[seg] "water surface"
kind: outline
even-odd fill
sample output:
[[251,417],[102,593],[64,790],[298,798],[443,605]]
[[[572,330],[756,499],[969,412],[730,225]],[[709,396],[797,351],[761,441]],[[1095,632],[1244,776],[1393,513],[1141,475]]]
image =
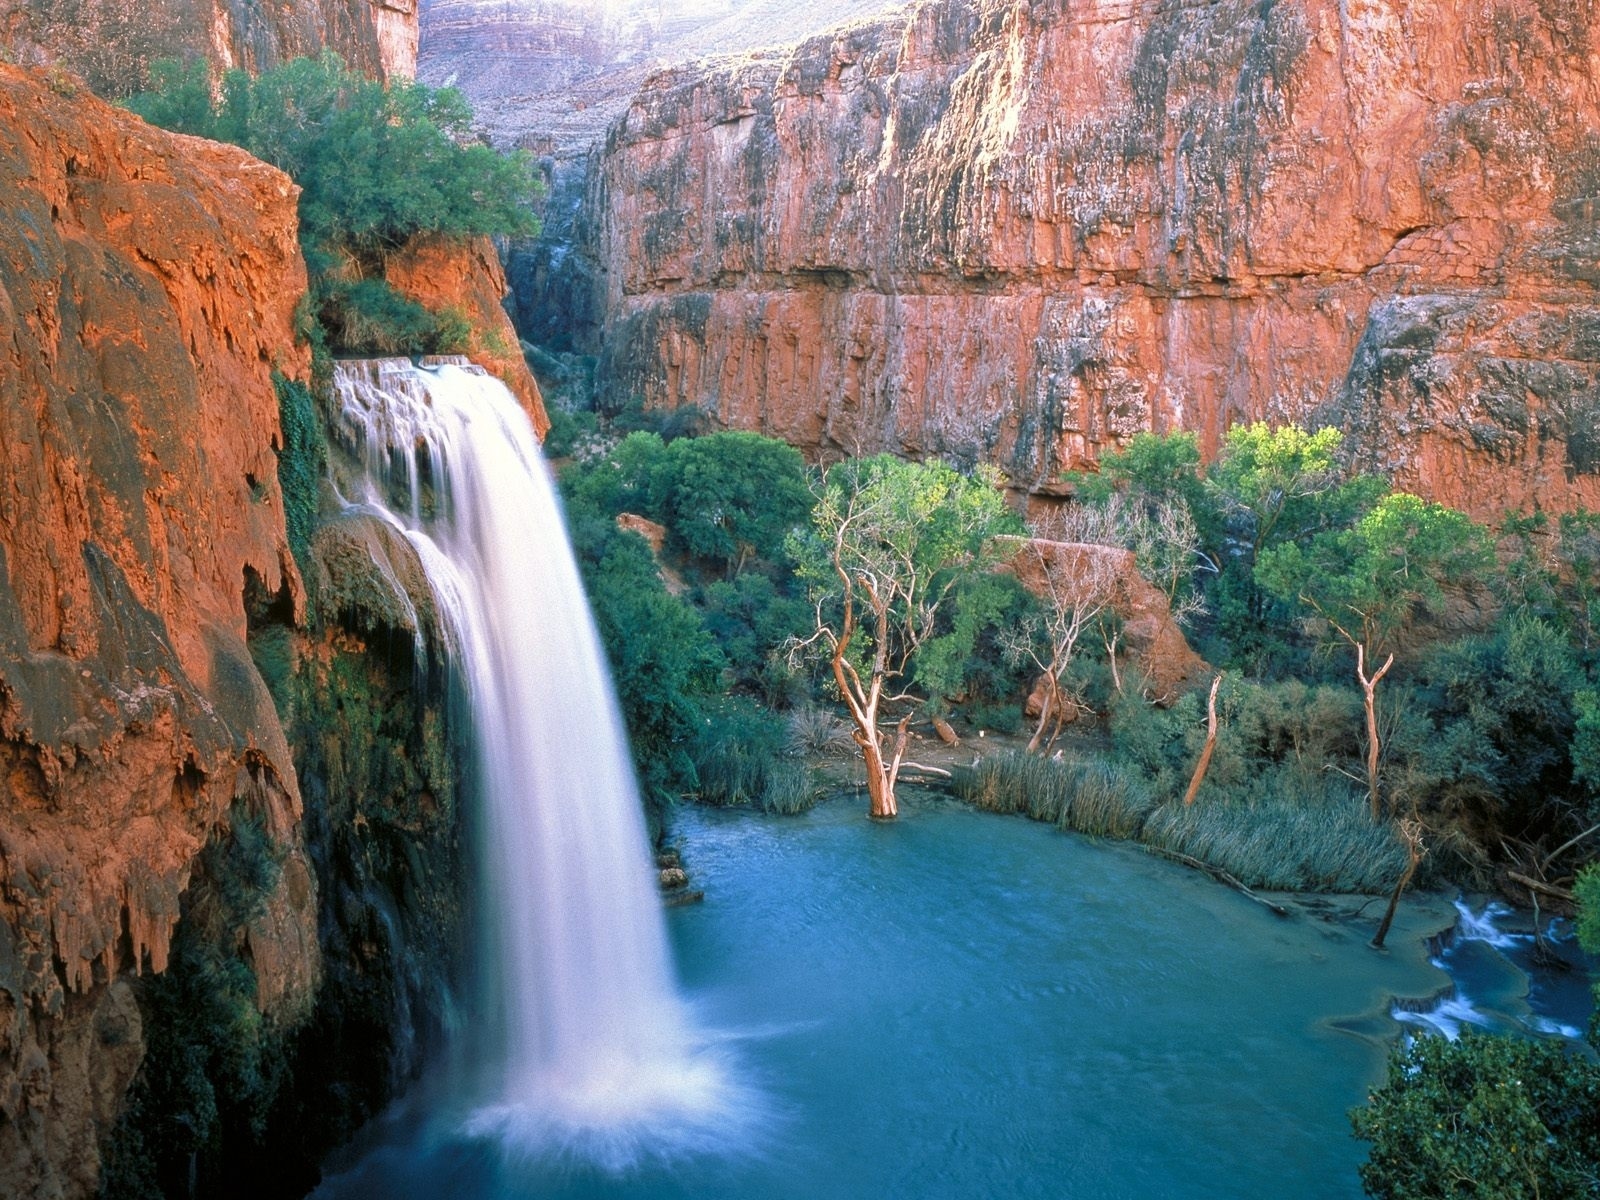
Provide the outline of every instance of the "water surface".
[[1097,844],[1028,822],[975,813],[947,801],[916,799],[892,825],[867,822],[863,802],[835,801],[797,819],[685,810],[678,821],[685,856],[706,903],[671,913],[670,931],[683,985],[747,1092],[750,1123],[712,1153],[664,1138],[660,1155],[619,1176],[575,1162],[510,1158],[491,1142],[467,1139],[448,1110],[396,1123],[319,1197],[513,1197],[732,1200],[1007,1198],[1356,1198],[1363,1147],[1349,1136],[1346,1112],[1381,1075],[1392,995],[1429,996],[1448,982],[1426,959],[1421,932],[1445,922],[1438,905],[1406,908],[1387,955],[1366,947],[1376,912],[1353,924],[1340,908],[1299,910],[1287,921],[1203,877],[1125,846]]

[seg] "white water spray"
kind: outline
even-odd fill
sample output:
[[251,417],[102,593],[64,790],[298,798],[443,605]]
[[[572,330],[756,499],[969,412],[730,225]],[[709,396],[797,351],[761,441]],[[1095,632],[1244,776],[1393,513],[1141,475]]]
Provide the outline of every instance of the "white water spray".
[[748,1109],[747,1099],[736,1100],[723,1063],[696,1034],[676,991],[636,785],[608,675],[550,481],[530,424],[503,384],[475,368],[449,364],[419,368],[402,359],[340,365],[336,378],[344,431],[366,460],[364,505],[405,531],[425,568],[470,697],[482,817],[485,930],[484,1090],[467,1125],[469,1133],[498,1138],[512,1155],[569,1157],[621,1170],[643,1159],[717,1147]]

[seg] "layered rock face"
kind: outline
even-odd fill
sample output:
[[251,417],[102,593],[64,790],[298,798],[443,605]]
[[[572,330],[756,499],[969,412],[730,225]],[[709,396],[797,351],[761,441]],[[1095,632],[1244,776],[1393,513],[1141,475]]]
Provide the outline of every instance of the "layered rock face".
[[94,1188],[100,1141],[143,1052],[138,1017],[125,978],[163,969],[198,852],[237,820],[254,821],[285,849],[273,891],[243,934],[264,1010],[286,1017],[303,1007],[316,983],[315,886],[297,842],[301,798],[287,740],[246,644],[251,607],[295,614],[303,589],[287,544],[275,448],[282,445],[273,372],[308,369],[291,331],[305,276],[296,241],[296,190],[285,176],[231,147],[163,133],[86,95],[64,96],[35,74],[0,65],[0,608],[0,1193],[23,1196],[80,1195]]
[[1356,465],[1476,514],[1600,504],[1600,87],[1600,17],[1593,3],[1291,0],[1133,6],[1101,0],[926,0],[905,15],[810,40],[791,52],[713,69],[685,67],[654,77],[611,131],[579,219],[579,258],[604,285],[601,380],[606,404],[701,405],[725,425],[773,433],[823,456],[879,450],[1000,463],[1019,488],[1042,493],[1139,430],[1195,430],[1212,453],[1231,423],[1260,418],[1342,427]]
[[0,0],[0,42],[17,62],[60,65],[81,76],[101,95],[122,97],[146,88],[151,63],[164,58],[202,58],[220,70],[237,67],[255,73],[290,59],[333,49],[356,69],[376,77],[414,77],[416,69],[419,30],[417,0],[293,0],[268,6],[248,0],[161,0],[133,5],[123,0]]
[[463,242],[426,236],[414,239],[385,265],[385,278],[398,292],[435,312],[453,312],[465,318],[472,329],[465,356],[506,383],[529,417],[539,438],[543,438],[550,425],[540,390],[521,352],[519,336],[503,303],[510,289],[498,254],[490,238],[482,237]]

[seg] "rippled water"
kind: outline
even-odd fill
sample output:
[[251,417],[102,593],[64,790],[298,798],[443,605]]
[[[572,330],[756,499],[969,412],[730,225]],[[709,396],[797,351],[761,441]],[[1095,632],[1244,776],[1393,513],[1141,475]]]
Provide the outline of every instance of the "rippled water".
[[892,825],[867,822],[863,804],[839,800],[797,819],[685,810],[679,823],[685,854],[707,901],[669,916],[676,961],[703,1028],[717,1031],[755,1106],[735,1152],[693,1153],[617,1175],[572,1162],[509,1161],[491,1144],[462,1137],[447,1111],[396,1121],[320,1197],[772,1198],[1171,1197],[1282,1198],[1359,1197],[1355,1167],[1363,1155],[1344,1115],[1382,1071],[1392,995],[1433,995],[1447,982],[1422,951],[1423,926],[1442,923],[1438,908],[1395,931],[1388,956],[1366,947],[1375,914],[1352,924],[1338,911],[1302,910],[1286,921],[1206,879],[1123,846],[1096,845],[1029,822],[977,814],[943,800],[916,799]]

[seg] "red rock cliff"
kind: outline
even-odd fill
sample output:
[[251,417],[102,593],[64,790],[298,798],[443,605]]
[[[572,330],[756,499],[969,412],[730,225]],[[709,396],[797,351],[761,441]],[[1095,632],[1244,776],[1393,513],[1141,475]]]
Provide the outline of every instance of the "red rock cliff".
[[123,979],[129,972],[162,970],[197,852],[237,812],[248,812],[290,848],[275,896],[247,932],[264,1008],[284,1012],[305,1001],[317,971],[314,888],[295,835],[300,803],[294,767],[272,702],[246,648],[247,599],[298,608],[302,587],[287,545],[275,450],[281,439],[272,370],[302,373],[308,367],[292,336],[292,314],[306,280],[296,241],[295,189],[285,176],[234,148],[160,132],[118,110],[35,74],[0,65],[0,1067],[0,1194],[87,1195],[96,1183],[99,1137],[114,1114],[142,1053],[138,1013]]
[[0,42],[17,62],[58,64],[84,77],[99,94],[120,97],[142,90],[148,83],[150,63],[163,58],[200,57],[220,70],[239,66],[254,73],[290,59],[333,49],[354,68],[374,77],[415,76],[419,33],[417,0],[294,0],[266,5],[228,0],[150,0],[132,5],[125,0],[0,0]]
[[609,403],[700,404],[727,425],[771,432],[818,453],[893,450],[999,462],[1021,487],[1043,490],[1138,430],[1194,429],[1213,451],[1230,423],[1253,418],[1334,424],[1344,429],[1358,465],[1486,517],[1509,507],[1600,505],[1600,135],[1600,23],[1593,4],[1296,0],[1134,5],[1106,0],[926,0],[905,16],[817,38],[788,53],[721,67],[686,67],[655,77],[611,131],[586,200],[588,249],[606,284],[602,377]]

